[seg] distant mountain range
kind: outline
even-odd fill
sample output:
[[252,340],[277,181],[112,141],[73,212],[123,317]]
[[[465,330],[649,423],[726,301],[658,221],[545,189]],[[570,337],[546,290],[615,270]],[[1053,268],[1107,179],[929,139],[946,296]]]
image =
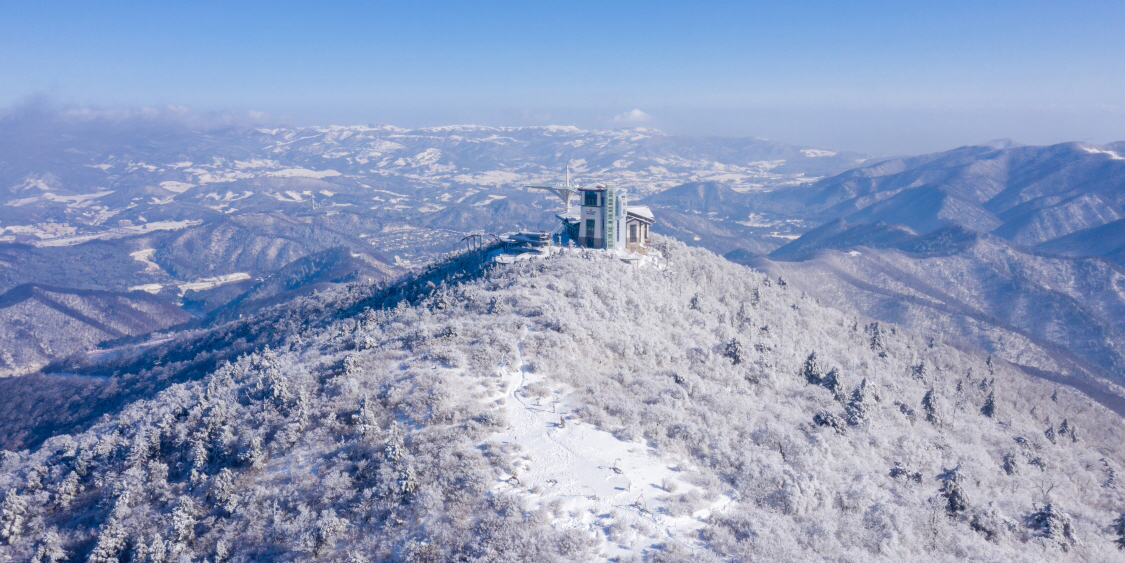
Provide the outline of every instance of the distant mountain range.
[[113,231],[122,236],[136,230],[168,228],[160,223],[205,220],[229,214],[278,211],[292,215],[347,212],[385,218],[418,217],[420,222],[466,229],[493,228],[482,208],[512,195],[523,182],[559,179],[568,164],[580,182],[613,181],[640,196],[692,181],[716,181],[744,190],[795,185],[851,168],[870,159],[867,155],[805,148],[759,139],[670,136],[654,130],[583,131],[572,127],[535,127],[505,128],[461,126],[409,130],[389,126],[361,127],[315,127],[197,131],[179,128],[135,131],[126,124],[89,124],[46,119],[31,132],[25,123],[0,125],[0,223],[16,241],[57,240]]
[[[782,225],[795,225],[797,233],[822,238],[824,231],[808,232],[818,226],[841,219],[831,230],[839,230],[841,225],[871,231],[867,225],[900,225],[923,235],[953,224],[977,233],[989,233],[1028,248],[1071,256],[1120,256],[1125,240],[1125,204],[1125,142],[1099,146],[1082,143],[1066,143],[1050,146],[1024,146],[1009,142],[995,142],[987,146],[969,146],[930,155],[882,160],[813,182],[793,187],[744,192],[719,182],[688,183],[647,198],[645,203],[674,214],[706,218],[717,226],[695,230],[688,219],[677,216],[669,226],[727,253],[737,246],[763,255],[786,244],[794,232]],[[872,231],[846,236],[859,238],[875,236]],[[742,244],[722,237],[747,239]],[[808,239],[796,246],[809,248]],[[794,248],[781,253],[792,257]]]
[[1081,143],[1066,143],[1050,146],[964,147],[943,153],[884,161],[790,190],[773,192],[759,200],[762,205],[791,210],[793,214],[825,221],[840,218],[852,223],[874,223],[903,224],[921,234],[954,224],[982,233],[990,233],[1026,247],[1046,244],[1062,237],[1071,236],[1068,248],[1077,248],[1081,233],[1125,218],[1125,154],[1118,154],[1118,145],[1097,146]]

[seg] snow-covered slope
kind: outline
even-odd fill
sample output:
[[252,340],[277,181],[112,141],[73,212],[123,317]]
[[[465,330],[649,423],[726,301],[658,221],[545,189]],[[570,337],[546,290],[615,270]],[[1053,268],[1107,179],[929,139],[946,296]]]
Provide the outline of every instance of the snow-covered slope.
[[[1116,475],[1124,462],[1120,417],[1075,391],[1029,377],[1000,361],[963,352],[941,341],[822,307],[800,291],[708,253],[672,242],[660,245],[660,259],[622,261],[618,255],[574,250],[500,266],[468,254],[386,286],[356,285],[335,289],[140,351],[69,368],[85,377],[0,380],[0,393],[22,397],[0,412],[6,448],[0,467],[0,555],[15,560],[108,560],[540,561],[903,560],[1108,561],[1120,556],[1124,499]],[[68,384],[87,391],[78,399],[60,397]]]

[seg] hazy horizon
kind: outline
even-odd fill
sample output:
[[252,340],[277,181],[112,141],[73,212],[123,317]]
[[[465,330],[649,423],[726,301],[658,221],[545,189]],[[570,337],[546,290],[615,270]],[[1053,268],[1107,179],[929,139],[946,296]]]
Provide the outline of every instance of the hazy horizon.
[[458,123],[504,126],[558,124],[594,129],[644,125],[672,134],[761,137],[795,144],[884,155],[927,153],[1004,137],[1035,145],[1079,140],[1101,144],[1125,138],[1124,74],[1125,41],[1114,25],[1125,13],[1121,5],[1094,1],[1075,5],[955,2],[932,7],[873,2],[843,6],[821,1],[759,6],[723,2],[685,8],[673,3],[576,4],[560,7],[495,2],[469,5],[441,2],[398,4],[331,3],[317,8],[290,5],[197,3],[190,6],[63,3],[9,7],[0,29],[0,107],[15,108],[41,96],[63,106],[122,108],[185,106],[200,114],[240,112],[291,125],[389,123],[409,128]]
[[[848,143],[842,136],[819,136],[797,127],[776,126],[777,135],[743,133],[731,124],[719,124],[712,128],[667,120],[659,120],[638,108],[615,116],[555,121],[550,119],[505,121],[482,114],[459,119],[455,114],[444,120],[439,117],[407,116],[398,121],[379,120],[359,121],[334,120],[322,121],[283,114],[277,115],[255,110],[217,110],[203,111],[184,105],[116,107],[64,104],[56,99],[40,95],[29,97],[10,107],[0,107],[0,127],[6,127],[10,133],[18,129],[29,133],[42,124],[54,121],[94,122],[126,124],[151,133],[157,130],[142,124],[200,129],[222,128],[232,126],[269,128],[278,127],[378,126],[385,125],[408,129],[450,126],[528,127],[553,126],[575,127],[585,130],[608,130],[640,127],[670,135],[705,137],[758,138],[799,146],[842,151],[856,151],[879,157],[900,156],[941,152],[968,145],[978,145],[1002,139],[1025,145],[1049,145],[1068,142],[1084,142],[1100,145],[1125,139],[1125,135],[1115,138],[1052,138],[1031,134],[1025,137],[1009,135],[965,134],[926,137],[925,143],[911,143],[908,130],[889,135],[882,151]],[[635,119],[637,111],[643,115],[643,119]]]

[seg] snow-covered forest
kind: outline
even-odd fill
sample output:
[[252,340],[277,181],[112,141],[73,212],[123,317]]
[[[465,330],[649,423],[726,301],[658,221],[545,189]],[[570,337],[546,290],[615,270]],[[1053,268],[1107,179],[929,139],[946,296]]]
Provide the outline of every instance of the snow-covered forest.
[[0,451],[0,560],[121,562],[238,561],[648,561],[962,561],[1118,561],[1125,546],[1125,496],[1116,475],[1125,464],[1120,417],[1085,396],[1024,374],[994,359],[924,336],[827,308],[784,282],[678,242],[664,240],[642,261],[596,251],[571,250],[500,265],[477,253],[461,254],[390,284],[352,284],[278,306],[253,317],[193,331],[143,351],[61,366],[88,390],[81,398],[38,395],[31,387],[44,379],[20,378],[28,387],[0,415],[10,451]]

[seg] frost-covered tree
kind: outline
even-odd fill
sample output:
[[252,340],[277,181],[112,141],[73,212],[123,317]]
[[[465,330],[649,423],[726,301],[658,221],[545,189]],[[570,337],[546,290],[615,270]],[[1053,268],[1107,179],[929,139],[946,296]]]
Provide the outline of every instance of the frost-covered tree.
[[69,559],[67,552],[63,549],[61,539],[55,531],[47,531],[42,540],[38,542],[33,560],[34,563],[60,563]]
[[88,558],[88,563],[119,563],[119,558],[127,543],[127,533],[115,520],[111,519],[98,532],[96,545]]
[[927,421],[937,426],[941,426],[943,422],[942,414],[938,405],[938,401],[936,391],[934,387],[930,387],[922,398],[921,405]]
[[23,531],[27,508],[27,502],[13,490],[9,489],[0,505],[0,540],[9,545],[18,541]]

